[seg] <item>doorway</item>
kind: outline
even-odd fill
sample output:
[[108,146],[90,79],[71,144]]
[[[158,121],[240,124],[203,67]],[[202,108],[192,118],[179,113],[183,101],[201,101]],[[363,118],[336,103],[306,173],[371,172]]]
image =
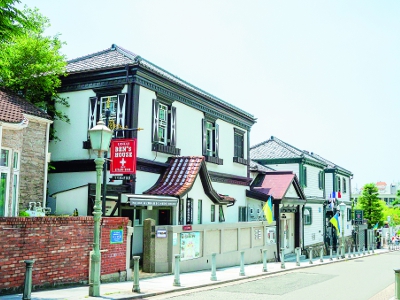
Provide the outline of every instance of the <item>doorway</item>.
[[171,225],[171,211],[168,209],[162,209],[158,210],[158,225]]

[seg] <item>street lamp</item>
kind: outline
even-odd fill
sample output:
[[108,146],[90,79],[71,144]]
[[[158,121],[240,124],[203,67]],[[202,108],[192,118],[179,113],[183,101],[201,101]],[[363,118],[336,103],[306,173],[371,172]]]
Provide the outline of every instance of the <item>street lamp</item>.
[[343,202],[339,204],[340,209],[342,222],[341,231],[342,235],[341,248],[341,252],[342,258],[345,258],[345,253],[344,236],[344,215],[346,208],[346,204],[343,203]]
[[96,192],[94,210],[93,214],[94,216],[94,232],[93,253],[91,257],[91,262],[90,275],[91,281],[89,284],[89,296],[100,296],[100,263],[101,259],[100,248],[100,222],[102,213],[101,196],[101,182],[102,168],[105,160],[103,156],[103,152],[108,151],[113,132],[109,128],[105,126],[103,121],[100,120],[97,125],[90,129],[89,133],[92,149],[98,153],[97,157],[95,160],[97,178],[96,181]]

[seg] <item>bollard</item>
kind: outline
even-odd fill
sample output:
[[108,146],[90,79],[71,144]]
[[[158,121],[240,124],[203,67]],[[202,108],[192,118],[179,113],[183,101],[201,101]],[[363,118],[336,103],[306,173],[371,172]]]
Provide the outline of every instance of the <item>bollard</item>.
[[361,254],[361,248],[359,244],[358,246],[358,256],[362,255]]
[[336,250],[336,259],[339,260],[340,254],[339,252],[341,251],[339,249],[337,245]]
[[372,253],[374,253],[375,243],[372,243]]
[[180,265],[180,254],[175,254],[175,262],[174,275],[174,279],[173,286],[181,286],[180,281],[180,269],[179,271]]
[[245,276],[244,263],[244,251],[241,251],[240,254],[241,255],[240,262],[240,271],[239,275],[241,276]]
[[34,261],[32,260],[25,260],[26,268],[25,278],[24,283],[24,288],[22,300],[29,300],[31,299],[32,283],[32,270]]
[[132,291],[140,293],[139,280],[139,262],[140,256],[133,256],[134,264],[134,283]]
[[370,254],[370,245],[368,243],[367,248],[367,254]]
[[313,248],[311,247],[309,247],[310,251],[309,256],[309,264],[313,264]]
[[362,250],[362,254],[365,255],[365,246],[363,244]]
[[393,299],[400,299],[400,269],[394,270],[395,272],[395,298]]
[[353,247],[353,257],[356,257],[356,248],[354,244]]
[[267,249],[263,249],[262,251],[263,255],[263,270],[262,270],[263,272],[267,272]]
[[281,248],[280,250],[281,266],[282,269],[285,269],[284,252],[283,253],[284,249],[284,248]]
[[320,262],[323,262],[323,246],[321,246],[320,251]]
[[333,247],[334,246],[329,246],[330,250],[330,261],[334,260],[333,259],[332,255]]
[[216,272],[216,253],[212,253],[211,264],[211,275],[210,280],[213,281],[217,281]]
[[348,250],[348,257],[350,260],[351,256],[351,245],[349,245]]
[[296,266],[300,266],[300,255],[301,249],[300,247],[296,247],[295,252],[296,250]]

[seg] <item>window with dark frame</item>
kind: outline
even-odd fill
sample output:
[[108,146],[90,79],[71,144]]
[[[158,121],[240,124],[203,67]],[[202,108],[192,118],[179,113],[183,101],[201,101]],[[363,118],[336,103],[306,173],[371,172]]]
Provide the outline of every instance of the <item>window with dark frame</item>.
[[197,222],[198,224],[202,224],[202,200],[199,199],[198,202],[198,215],[197,213],[198,218]]
[[319,185],[319,189],[323,190],[324,188],[324,173],[323,171],[319,171],[318,179]]
[[236,128],[234,128],[234,153],[233,162],[239,163],[245,165],[247,165],[247,161],[244,157],[245,153],[244,152],[244,136],[245,132]]
[[215,205],[211,205],[211,222],[215,222]]
[[351,208],[347,208],[347,221],[351,221],[352,213],[352,212]]
[[176,148],[176,140],[177,142],[176,133],[176,107],[172,106],[172,101],[171,103],[165,100],[153,99],[152,120],[152,150],[155,151],[175,155],[180,155],[180,149]]
[[312,223],[312,208],[310,207],[305,207],[304,210],[304,225],[311,225]]
[[337,187],[337,191],[341,191],[341,180],[339,176],[337,178],[337,186],[336,189]]
[[345,178],[342,178],[342,182],[343,186],[342,185],[343,189],[343,193],[347,193],[347,189],[346,180]]
[[303,167],[303,174],[304,182],[304,186],[307,187],[307,167]]
[[245,206],[242,206],[238,207],[239,212],[238,213],[238,222],[247,222],[247,207]]
[[215,120],[208,119],[204,118],[206,119],[202,119],[202,132],[203,136],[202,143],[202,153],[206,161],[220,165],[223,165],[223,160],[219,156],[219,126]]
[[224,212],[223,211],[223,206],[221,205],[219,205],[219,222],[225,222]]

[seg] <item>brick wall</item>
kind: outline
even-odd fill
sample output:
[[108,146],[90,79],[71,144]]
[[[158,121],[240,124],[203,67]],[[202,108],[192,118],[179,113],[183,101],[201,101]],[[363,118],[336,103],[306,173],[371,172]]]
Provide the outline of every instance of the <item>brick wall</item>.
[[[93,231],[94,225],[92,217],[40,217],[24,218],[10,217],[8,218],[0,218],[0,272],[0,295],[8,293],[21,292],[23,288],[25,272],[25,260],[34,260],[32,275],[33,290],[46,287],[68,285],[87,284],[89,273],[89,254],[93,246]],[[116,274],[115,278],[120,278],[121,272],[125,272],[126,242],[126,228],[129,218],[103,218],[101,228],[101,250],[107,249],[107,252],[102,252],[101,270],[102,277],[112,274]],[[110,244],[110,230],[124,228],[123,244]]]

